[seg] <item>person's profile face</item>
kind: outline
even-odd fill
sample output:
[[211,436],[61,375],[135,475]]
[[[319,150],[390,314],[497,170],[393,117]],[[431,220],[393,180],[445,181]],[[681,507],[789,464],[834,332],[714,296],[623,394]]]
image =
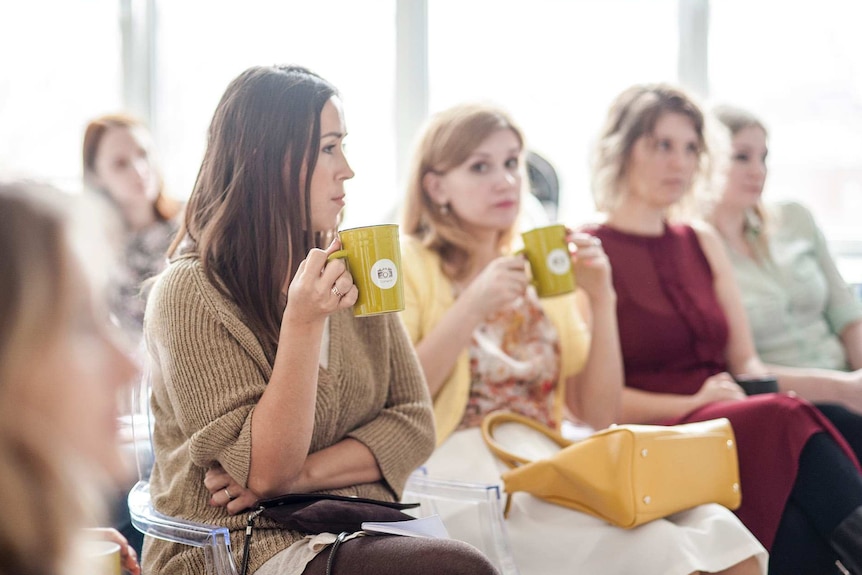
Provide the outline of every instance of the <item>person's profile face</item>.
[[158,194],[158,184],[157,175],[152,164],[149,151],[151,147],[147,134],[141,129],[130,129],[125,127],[113,126],[106,130],[99,143],[94,162],[94,183],[109,194],[112,199],[122,206],[130,206],[154,203]]
[[750,126],[740,130],[733,136],[732,143],[731,161],[728,168],[724,191],[720,202],[725,206],[746,209],[754,207],[760,200],[767,174],[766,160],[768,152],[766,132],[758,126]]
[[701,150],[698,134],[691,119],[687,116],[679,113],[667,112],[659,117],[651,134],[643,135],[635,142],[630,155],[626,177],[628,194],[646,204],[660,208],[670,207],[684,197],[689,191],[698,166]]
[[492,133],[475,148],[464,162],[441,175],[429,174],[424,182],[426,190],[437,205],[446,205],[459,219],[464,227],[477,231],[501,232],[511,228],[519,215],[522,181],[522,144],[515,132],[505,127]]
[[320,141],[311,144],[319,146],[317,161],[310,181],[310,218],[313,231],[318,232],[336,229],[338,217],[345,204],[345,195],[344,182],[353,177],[354,173],[345,157],[344,142],[347,132],[341,102],[337,97],[333,95],[324,106],[320,115]]
[[129,471],[123,467],[118,448],[118,394],[125,391],[136,375],[136,367],[119,348],[108,332],[107,319],[97,314],[91,290],[82,272],[71,262],[67,293],[63,294],[70,311],[58,316],[54,337],[47,341],[29,373],[29,390],[24,391],[34,413],[42,413],[44,423],[67,450],[77,454],[85,463],[105,472],[114,479],[120,479]]

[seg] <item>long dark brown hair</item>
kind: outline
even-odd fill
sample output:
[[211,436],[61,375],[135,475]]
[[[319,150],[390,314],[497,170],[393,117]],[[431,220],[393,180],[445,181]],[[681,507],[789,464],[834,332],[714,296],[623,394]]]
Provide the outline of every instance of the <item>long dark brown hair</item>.
[[338,92],[331,84],[307,69],[296,66],[264,66],[247,69],[229,84],[216,109],[209,130],[206,151],[186,211],[184,225],[169,253],[173,254],[186,236],[192,250],[198,253],[208,279],[239,306],[247,323],[260,340],[271,360],[278,342],[283,306],[282,288],[286,278],[293,278],[299,265],[312,247],[319,247],[327,238],[316,236],[311,226],[310,203],[310,182],[317,162],[321,112],[325,103]]

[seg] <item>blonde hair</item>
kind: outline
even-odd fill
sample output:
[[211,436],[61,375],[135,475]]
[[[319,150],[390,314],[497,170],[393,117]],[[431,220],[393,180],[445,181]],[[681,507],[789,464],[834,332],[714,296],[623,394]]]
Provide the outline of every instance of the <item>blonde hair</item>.
[[73,313],[73,303],[69,294],[71,258],[66,225],[52,191],[33,183],[0,183],[0,340],[0,490],[0,506],[6,519],[0,523],[0,574],[55,574],[61,572],[68,556],[71,531],[82,519],[85,504],[80,495],[88,490],[78,479],[80,470],[70,467],[48,423],[15,400],[31,385],[64,385],[64,381],[35,383],[26,376],[40,352],[53,340],[62,336],[57,327],[63,319]]
[[698,139],[699,151],[698,167],[692,187],[678,205],[672,207],[670,216],[682,217],[694,212],[695,190],[706,186],[712,175],[712,166],[706,126],[707,122],[702,111],[693,98],[677,87],[664,84],[649,84],[630,87],[620,94],[611,106],[594,151],[592,162],[592,191],[597,211],[608,212],[616,208],[627,191],[626,179],[635,143],[642,137],[651,137],[659,119],[667,113],[681,114],[691,120]]
[[[753,114],[741,108],[728,105],[718,105],[711,110],[712,114],[729,135],[727,149],[727,156],[731,156],[733,153],[731,140],[740,132],[748,128],[760,128],[768,137],[768,130],[761,120]],[[747,228],[754,231],[755,242],[763,254],[769,254],[768,237],[768,225],[770,219],[761,198],[744,220]],[[716,191],[720,191],[723,187],[723,181],[722,186]],[[756,257],[760,256],[755,252]]]
[[[407,194],[403,216],[402,227],[404,232],[422,241],[423,245],[437,252],[448,266],[444,270],[451,279],[457,280],[468,276],[473,269],[473,239],[463,228],[457,215],[444,206],[435,203],[424,187],[425,176],[430,173],[442,175],[465,162],[481,143],[494,133],[501,130],[511,130],[516,136],[523,152],[524,139],[521,131],[504,111],[490,106],[478,104],[464,104],[446,110],[434,116],[424,127],[414,152],[407,183]],[[499,246],[501,250],[509,243],[514,233],[515,225],[502,234],[499,240]]]

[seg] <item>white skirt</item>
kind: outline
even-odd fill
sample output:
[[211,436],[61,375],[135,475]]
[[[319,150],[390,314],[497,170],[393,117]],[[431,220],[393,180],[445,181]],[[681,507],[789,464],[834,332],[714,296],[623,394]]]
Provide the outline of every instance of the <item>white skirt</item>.
[[[515,561],[522,575],[632,575],[688,575],[696,571],[719,572],[753,556],[757,556],[763,575],[767,572],[767,552],[731,511],[717,504],[705,505],[627,530],[613,526],[597,518],[563,507],[549,503],[525,493],[516,493],[506,524]],[[430,477],[473,482],[500,484],[499,474],[507,468],[486,448],[479,429],[457,431],[436,450],[425,466]],[[527,436],[520,426],[499,426],[494,436],[507,446],[518,445],[520,454],[533,459],[547,454],[549,449],[559,449],[539,435]]]

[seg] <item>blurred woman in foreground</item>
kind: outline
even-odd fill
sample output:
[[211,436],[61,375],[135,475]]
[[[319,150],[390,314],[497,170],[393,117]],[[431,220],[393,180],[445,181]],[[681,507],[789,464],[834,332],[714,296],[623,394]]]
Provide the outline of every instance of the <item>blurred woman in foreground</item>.
[[[84,534],[76,528],[97,523],[98,490],[123,476],[123,468],[117,446],[117,392],[134,377],[134,367],[106,333],[106,315],[97,302],[73,248],[67,220],[61,215],[54,192],[32,184],[0,182],[0,486],[0,508],[4,509],[0,526],[0,575],[58,575],[64,573],[89,572],[76,555],[76,540]],[[140,573],[135,556],[116,531],[109,530],[110,537],[120,542],[125,568],[133,574]]]

